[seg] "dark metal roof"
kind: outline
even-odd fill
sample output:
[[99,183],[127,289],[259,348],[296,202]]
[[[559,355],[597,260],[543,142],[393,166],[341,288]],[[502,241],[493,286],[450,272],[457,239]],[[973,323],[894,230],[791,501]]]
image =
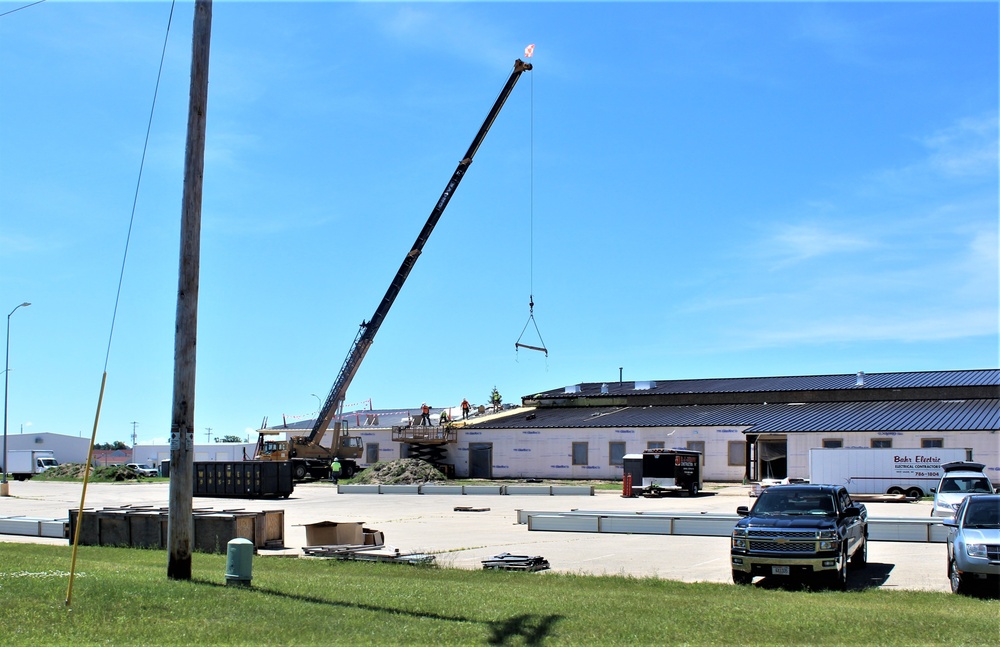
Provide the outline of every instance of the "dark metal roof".
[[574,397],[594,397],[624,395],[706,394],[711,393],[747,393],[860,389],[897,389],[996,386],[1000,389],[1000,369],[970,370],[885,373],[863,373],[863,386],[858,386],[858,373],[831,375],[761,377],[692,379],[682,380],[650,380],[644,385],[642,381],[579,383],[577,392],[567,393],[567,386],[525,397],[529,400]]
[[957,401],[882,401],[715,405],[626,407],[562,407],[529,409],[499,418],[469,425],[468,429],[553,429],[576,428],[684,427],[698,426],[747,427],[746,431],[756,433],[781,433],[827,431],[1000,431],[1000,398]]

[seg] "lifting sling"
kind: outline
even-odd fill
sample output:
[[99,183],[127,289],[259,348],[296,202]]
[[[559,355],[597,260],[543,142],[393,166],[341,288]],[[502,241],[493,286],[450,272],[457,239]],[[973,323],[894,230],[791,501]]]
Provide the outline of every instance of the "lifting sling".
[[[533,296],[529,295],[529,317],[523,329],[521,334],[515,344],[515,350],[522,348],[543,352],[547,358],[548,352],[545,346],[533,316]],[[529,323],[533,325],[541,346],[537,346],[521,343],[521,341],[527,328]]]

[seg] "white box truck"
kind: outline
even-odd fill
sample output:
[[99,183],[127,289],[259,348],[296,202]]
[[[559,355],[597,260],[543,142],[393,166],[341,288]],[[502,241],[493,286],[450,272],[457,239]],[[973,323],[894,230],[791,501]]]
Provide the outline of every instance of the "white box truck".
[[972,451],[962,448],[811,448],[809,452],[810,483],[844,485],[850,494],[903,494],[916,498],[925,496],[936,486],[943,472],[942,465],[950,462],[967,460]]
[[49,450],[8,450],[8,466],[7,473],[19,481],[29,479],[36,474],[39,474],[50,468],[58,465],[53,452]]

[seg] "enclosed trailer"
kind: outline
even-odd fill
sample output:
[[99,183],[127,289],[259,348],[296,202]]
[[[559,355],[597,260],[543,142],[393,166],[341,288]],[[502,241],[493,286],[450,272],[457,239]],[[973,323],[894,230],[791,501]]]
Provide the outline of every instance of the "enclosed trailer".
[[640,494],[654,494],[683,491],[696,496],[703,486],[701,463],[702,452],[678,449],[651,449],[638,454],[628,454],[623,457],[623,469],[625,478],[631,481],[631,495]]
[[930,492],[937,484],[943,472],[943,464],[955,461],[971,460],[971,450],[960,448],[811,448],[809,452],[809,476],[812,483],[836,485],[844,485],[851,494],[904,494],[918,499]]

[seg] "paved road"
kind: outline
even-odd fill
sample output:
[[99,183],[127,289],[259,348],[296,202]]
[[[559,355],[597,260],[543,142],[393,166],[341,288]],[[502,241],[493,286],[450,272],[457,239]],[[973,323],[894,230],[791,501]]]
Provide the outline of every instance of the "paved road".
[[[306,543],[304,525],[321,521],[364,522],[367,527],[383,531],[386,543],[406,552],[434,553],[440,566],[479,569],[482,560],[503,552],[542,556],[550,562],[553,572],[646,576],[690,582],[731,582],[727,538],[649,535],[622,535],[528,531],[527,525],[517,524],[516,510],[568,511],[572,509],[674,512],[735,512],[736,506],[753,504],[746,486],[718,487],[696,498],[624,499],[616,491],[600,491],[594,496],[484,496],[338,494],[334,486],[326,483],[298,484],[290,499],[264,500],[195,498],[194,507],[215,509],[284,510],[284,551],[261,550],[261,555],[299,554]],[[850,573],[850,587],[880,586],[887,589],[948,591],[944,544],[871,542],[868,568]],[[0,514],[63,519],[80,504],[81,484],[34,481],[10,483],[11,497],[0,499]],[[85,507],[96,509],[126,505],[166,507],[168,498],[167,483],[90,484]],[[867,503],[870,517],[928,517],[931,503]],[[0,542],[30,542],[66,545],[66,540],[0,535]],[[490,509],[482,512],[456,512],[456,505]]]

